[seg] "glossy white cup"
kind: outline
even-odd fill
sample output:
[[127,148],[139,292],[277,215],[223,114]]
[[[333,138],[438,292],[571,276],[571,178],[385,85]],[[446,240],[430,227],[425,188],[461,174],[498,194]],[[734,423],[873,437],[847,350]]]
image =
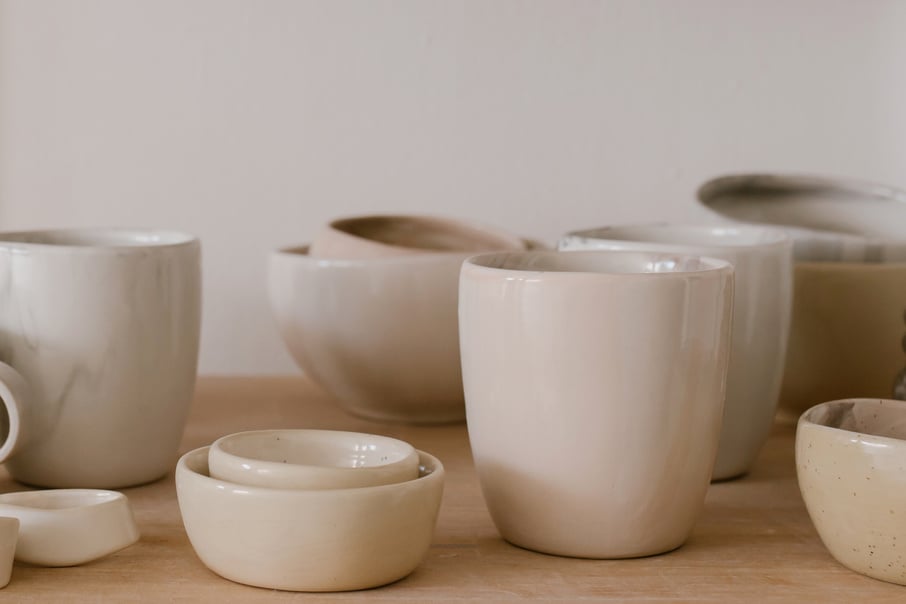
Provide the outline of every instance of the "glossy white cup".
[[196,238],[176,232],[149,230],[55,230],[0,234],[0,392],[4,406],[0,410],[0,457],[15,480],[39,486],[113,488],[148,482],[165,475],[173,466],[194,389],[200,329],[200,244]]
[[733,266],[722,260],[657,253],[599,251],[566,253],[540,252],[486,254],[470,258],[462,266],[459,309],[462,363],[469,437],[484,496],[496,526],[506,540],[526,548],[559,555],[595,558],[622,558],[660,553],[679,547],[690,534],[708,488],[719,439],[729,353],[733,282]]
[[780,229],[756,226],[706,226],[663,224],[649,224],[605,227],[569,233],[560,242],[560,250],[638,250],[709,256],[729,261],[735,267],[735,283],[733,333],[722,434],[713,479],[732,478],[748,472],[769,435],[777,408],[789,335],[792,297],[792,239]]

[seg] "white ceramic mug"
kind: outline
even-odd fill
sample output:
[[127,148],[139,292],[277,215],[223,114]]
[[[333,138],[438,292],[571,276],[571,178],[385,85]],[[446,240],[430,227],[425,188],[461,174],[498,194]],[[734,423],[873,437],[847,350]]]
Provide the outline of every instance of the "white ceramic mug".
[[596,558],[618,558],[657,554],[680,546],[689,536],[709,485],[720,432],[729,352],[733,283],[733,266],[722,260],[656,253],[598,251],[569,253],[547,252],[496,253],[472,257],[462,265],[459,307],[462,365],[469,437],[485,500],[501,536],[516,545],[552,554]]
[[731,262],[735,269],[735,296],[732,343],[722,434],[713,479],[727,479],[747,473],[769,435],[777,407],[789,334],[792,296],[792,239],[780,229],[756,226],[701,226],[660,224],[606,227],[570,233],[560,241],[560,250],[641,250],[710,256]]
[[200,330],[200,243],[193,237],[173,232],[149,230],[55,230],[0,234],[0,392],[4,406],[0,410],[0,457],[15,480],[39,486],[115,488],[148,482],[164,475],[174,463],[194,388]]

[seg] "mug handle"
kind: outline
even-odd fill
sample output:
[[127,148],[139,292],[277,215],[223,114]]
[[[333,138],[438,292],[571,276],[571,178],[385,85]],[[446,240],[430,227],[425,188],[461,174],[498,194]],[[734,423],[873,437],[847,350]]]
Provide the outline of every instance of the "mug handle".
[[28,384],[23,376],[17,371],[7,364],[0,362],[0,464],[16,452],[25,442],[26,431],[23,426],[24,420],[30,405],[31,393]]

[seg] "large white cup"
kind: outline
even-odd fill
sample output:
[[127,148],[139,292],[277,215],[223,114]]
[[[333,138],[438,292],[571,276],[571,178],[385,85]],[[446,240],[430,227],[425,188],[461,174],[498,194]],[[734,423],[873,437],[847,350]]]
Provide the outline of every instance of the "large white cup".
[[148,482],[164,475],[173,466],[194,389],[200,329],[200,243],[193,237],[174,232],[147,230],[57,230],[0,234],[0,419],[0,459],[15,479],[35,486],[116,488]]
[[459,306],[462,364],[469,437],[485,500],[501,536],[516,545],[552,554],[597,558],[633,557],[661,553],[680,546],[691,532],[709,484],[719,438],[729,352],[734,270],[727,261],[665,254],[603,251],[566,253],[548,252],[497,253],[472,257],[462,265]]
[[792,297],[792,240],[782,229],[756,226],[699,226],[655,224],[606,227],[570,233],[559,244],[560,250],[641,250],[709,256],[729,261],[735,268],[735,298],[732,342],[722,434],[713,479],[727,479],[747,473],[770,433],[778,402],[789,335]]

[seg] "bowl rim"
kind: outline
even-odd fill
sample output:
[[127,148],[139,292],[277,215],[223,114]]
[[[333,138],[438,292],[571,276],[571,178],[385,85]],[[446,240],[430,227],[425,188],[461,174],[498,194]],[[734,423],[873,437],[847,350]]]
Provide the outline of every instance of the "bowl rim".
[[179,476],[188,475],[204,484],[221,490],[253,496],[257,494],[263,496],[296,499],[305,498],[334,498],[338,495],[369,494],[408,488],[412,488],[417,483],[424,485],[443,480],[445,473],[443,464],[438,458],[422,450],[415,449],[419,457],[419,476],[411,480],[381,485],[328,489],[292,489],[244,485],[225,480],[212,478],[209,474],[197,471],[188,464],[201,457],[206,465],[210,444],[190,450],[181,455],[177,463],[175,472],[178,490],[181,481]]
[[271,252],[271,261],[279,258],[292,259],[300,263],[324,267],[347,267],[351,268],[380,265],[431,265],[436,264],[440,261],[462,261],[477,254],[473,251],[439,251],[393,256],[387,256],[367,258],[349,258],[351,259],[314,257],[309,254],[310,243],[305,243],[277,248]]
[[874,434],[867,432],[861,432],[817,422],[809,417],[818,410],[831,406],[838,406],[847,404],[860,405],[860,404],[893,406],[906,416],[906,401],[891,399],[864,397],[852,397],[854,398],[838,399],[817,404],[804,411],[800,416],[797,422],[796,438],[800,434],[799,429],[805,427],[842,435],[849,434],[854,436],[853,440],[875,442],[889,444],[899,444],[906,447],[906,438],[899,438]]
[[[673,249],[680,253],[699,255],[693,252],[684,252],[683,250],[693,248],[711,250],[715,253],[756,250],[792,249],[794,240],[782,227],[773,225],[749,223],[707,224],[696,224],[661,222],[615,224],[570,231],[561,238],[557,246],[571,239],[598,241],[611,244],[632,246],[629,251],[645,251],[637,246],[651,245]],[[686,232],[706,235],[714,240],[706,240],[682,242],[651,238],[613,237],[614,234],[633,231],[657,233]],[[766,240],[753,242],[734,240],[733,236],[719,237],[720,232],[737,232],[745,236],[766,235]]]
[[[273,429],[246,430],[225,435],[215,440],[210,446],[211,450],[217,449],[218,453],[234,463],[251,462],[261,467],[278,469],[282,471],[319,472],[326,472],[342,474],[369,472],[379,472],[394,466],[405,465],[416,450],[410,443],[390,436],[361,432],[342,430],[299,428],[277,428]],[[225,447],[245,441],[283,434],[297,436],[310,436],[318,441],[315,446],[333,451],[338,450],[345,452],[349,450],[349,441],[355,440],[371,442],[394,454],[394,457],[382,463],[360,467],[356,467],[299,462],[279,462],[229,450]],[[287,445],[292,447],[299,443],[296,441]]]

